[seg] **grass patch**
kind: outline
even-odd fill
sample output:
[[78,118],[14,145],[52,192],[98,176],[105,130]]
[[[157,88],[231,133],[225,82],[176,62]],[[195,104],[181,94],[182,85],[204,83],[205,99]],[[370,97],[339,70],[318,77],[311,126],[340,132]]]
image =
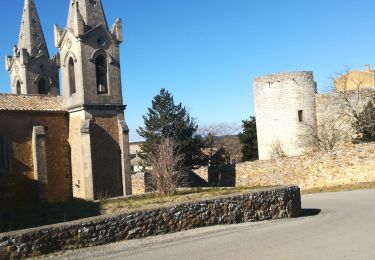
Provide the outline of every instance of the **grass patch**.
[[167,206],[172,204],[179,203],[187,202],[220,196],[238,193],[251,191],[259,189],[269,188],[271,187],[262,187],[246,187],[224,188],[204,188],[186,189],[178,190],[175,194],[162,196],[155,193],[136,196],[126,199],[101,200],[100,202],[101,210],[102,214],[110,214],[120,212],[126,212],[145,209],[152,208],[160,206]]
[[321,188],[314,188],[310,189],[302,190],[301,194],[312,194],[316,193],[333,192],[349,191],[360,190],[375,189],[375,182],[365,182],[367,183],[362,183],[343,185],[339,185],[331,187]]
[[30,228],[76,220],[100,215],[124,212],[124,213],[137,210],[143,210],[151,208],[168,206],[176,203],[180,203],[226,195],[252,191],[271,187],[237,187],[233,188],[205,188],[183,189],[179,190],[175,194],[167,196],[163,196],[153,193],[125,198],[112,199],[104,198],[98,201],[93,202],[76,199],[68,203],[58,204],[54,204],[44,203],[32,208],[14,209],[0,209],[0,233]]

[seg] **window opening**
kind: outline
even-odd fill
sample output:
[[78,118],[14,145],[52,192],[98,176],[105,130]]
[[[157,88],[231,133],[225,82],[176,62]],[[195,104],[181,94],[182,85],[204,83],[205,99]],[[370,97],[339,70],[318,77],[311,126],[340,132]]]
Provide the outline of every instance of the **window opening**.
[[70,95],[72,95],[76,93],[76,89],[75,74],[75,69],[74,62],[72,58],[69,59],[68,67],[69,77],[69,81]]
[[107,66],[106,59],[103,55],[99,55],[97,58],[95,63],[96,67],[96,75],[97,87],[97,91],[99,95],[106,94],[108,93],[107,78]]

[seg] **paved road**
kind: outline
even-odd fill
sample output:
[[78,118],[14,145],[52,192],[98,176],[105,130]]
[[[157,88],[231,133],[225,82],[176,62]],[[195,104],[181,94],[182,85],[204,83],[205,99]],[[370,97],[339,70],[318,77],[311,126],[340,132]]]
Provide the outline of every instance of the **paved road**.
[[[333,259],[375,259],[375,190],[361,191],[308,195],[303,196],[303,207],[321,209],[320,214],[289,220],[242,224],[230,226],[219,226],[199,229],[174,234],[148,238],[141,240],[127,241],[104,246],[65,253],[59,258],[66,259],[148,259],[175,259],[179,260],[218,259]],[[316,213],[316,210],[311,210],[306,213]]]

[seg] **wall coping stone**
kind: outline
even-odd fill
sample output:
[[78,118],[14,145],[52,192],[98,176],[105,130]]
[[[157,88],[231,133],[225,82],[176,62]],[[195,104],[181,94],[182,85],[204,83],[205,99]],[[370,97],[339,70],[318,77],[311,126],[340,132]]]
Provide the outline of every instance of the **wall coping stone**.
[[282,187],[263,189],[226,195],[180,203],[175,203],[161,207],[149,208],[142,210],[98,216],[74,221],[35,228],[4,233],[0,234],[0,256],[19,257],[28,257],[51,253],[58,251],[94,246],[119,241],[181,231],[195,228],[220,224],[231,224],[285,218],[293,218],[301,215],[301,198],[299,186],[284,186]]

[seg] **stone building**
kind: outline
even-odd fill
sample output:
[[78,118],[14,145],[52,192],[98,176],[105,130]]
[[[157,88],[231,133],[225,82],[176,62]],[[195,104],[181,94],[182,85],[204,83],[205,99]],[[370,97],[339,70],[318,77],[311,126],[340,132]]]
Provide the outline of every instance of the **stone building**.
[[363,70],[353,70],[348,72],[343,75],[342,75],[335,79],[334,83],[335,87],[335,90],[339,92],[342,91],[349,91],[353,90],[362,89],[374,88],[375,86],[375,70],[371,69],[370,65],[365,65],[365,69]]
[[336,91],[332,93],[318,94],[312,72],[295,72],[274,74],[260,77],[255,79],[253,84],[255,111],[257,123],[258,147],[260,160],[265,160],[281,156],[298,156],[315,147],[326,149],[332,149],[336,146],[351,142],[362,135],[354,126],[355,121],[370,106],[375,99],[374,72],[368,66],[365,72],[352,71],[340,77],[335,80]]
[[[0,189],[1,193],[0,206],[19,206],[39,201],[60,202],[68,201],[73,197],[88,200],[96,199],[102,196],[116,197],[131,194],[130,157],[128,135],[129,131],[125,121],[121,82],[119,47],[122,41],[122,22],[119,18],[109,30],[101,1],[81,0],[71,0],[67,24],[63,30],[55,24],[55,45],[59,51],[57,55],[50,59],[34,0],[25,0],[18,46],[13,47],[13,56],[5,58],[11,81],[11,94],[0,94]],[[58,74],[60,68],[62,77],[62,97],[60,94]]]
[[316,118],[315,97],[317,92],[316,83],[313,78],[313,72],[291,72],[268,75],[256,78],[253,86],[254,96],[255,112],[257,123],[257,129],[259,156],[260,160],[270,159],[275,156],[291,156],[300,155],[306,148],[306,144],[311,142],[305,138],[311,130],[311,127],[316,128]]

